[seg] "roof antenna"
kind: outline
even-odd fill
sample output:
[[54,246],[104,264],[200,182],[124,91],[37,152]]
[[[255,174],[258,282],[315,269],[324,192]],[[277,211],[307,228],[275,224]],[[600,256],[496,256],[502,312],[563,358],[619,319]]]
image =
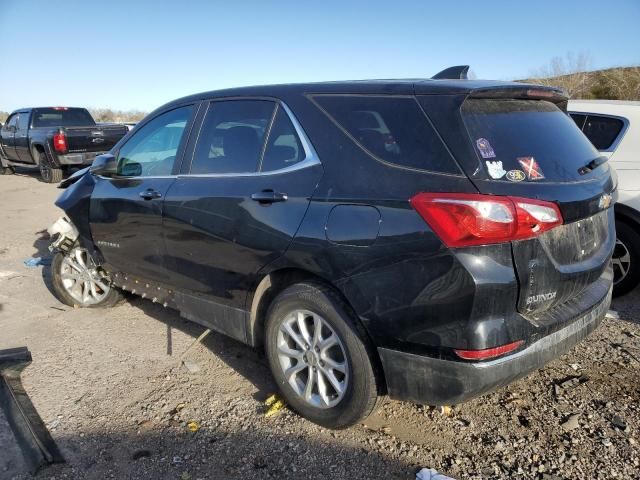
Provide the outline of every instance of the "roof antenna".
[[453,66],[445,69],[441,71],[432,77],[433,80],[456,79],[465,80],[469,79],[467,75],[469,69],[469,65],[463,65],[459,66]]

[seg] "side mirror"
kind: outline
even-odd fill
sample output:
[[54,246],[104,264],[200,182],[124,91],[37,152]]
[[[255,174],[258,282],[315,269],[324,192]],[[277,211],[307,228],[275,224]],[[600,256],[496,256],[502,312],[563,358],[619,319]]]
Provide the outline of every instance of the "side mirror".
[[117,172],[117,161],[114,155],[108,153],[106,154],[100,155],[95,158],[90,168],[90,172],[95,175],[98,175],[107,177],[115,175]]
[[142,165],[136,162],[132,162],[126,164],[122,166],[121,170],[119,173],[119,175],[127,177],[137,177],[142,175]]

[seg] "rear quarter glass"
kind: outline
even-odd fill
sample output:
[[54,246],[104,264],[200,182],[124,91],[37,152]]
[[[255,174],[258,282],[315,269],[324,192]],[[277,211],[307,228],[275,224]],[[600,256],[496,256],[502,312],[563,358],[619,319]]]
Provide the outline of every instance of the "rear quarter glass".
[[449,152],[415,98],[411,96],[371,95],[312,95],[312,99],[329,118],[354,142],[370,156],[379,161],[396,166],[419,170],[458,175],[463,173]]
[[462,106],[462,115],[473,147],[488,178],[501,181],[554,182],[568,182],[586,180],[595,173],[580,174],[580,169],[599,156],[598,152],[583,134],[572,119],[551,102],[538,100],[493,99],[467,99]]

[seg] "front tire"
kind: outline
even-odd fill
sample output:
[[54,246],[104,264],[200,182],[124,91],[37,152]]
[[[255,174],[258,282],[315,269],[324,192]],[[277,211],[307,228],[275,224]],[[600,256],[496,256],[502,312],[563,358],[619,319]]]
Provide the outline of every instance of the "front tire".
[[629,292],[635,288],[640,282],[640,235],[634,226],[620,220],[616,220],[616,244],[612,260],[614,275],[613,296],[620,296]]
[[51,283],[56,297],[63,303],[69,306],[90,308],[111,307],[119,303],[123,298],[120,292],[110,284],[109,280],[103,276],[95,266],[91,258],[86,250],[76,246],[66,253],[59,251],[54,255],[51,266]]
[[282,395],[290,406],[305,418],[327,428],[346,428],[366,418],[377,406],[378,394],[378,384],[372,361],[372,352],[364,333],[359,330],[348,307],[332,289],[316,283],[300,283],[287,288],[276,297],[268,310],[265,334],[265,348],[271,370]]

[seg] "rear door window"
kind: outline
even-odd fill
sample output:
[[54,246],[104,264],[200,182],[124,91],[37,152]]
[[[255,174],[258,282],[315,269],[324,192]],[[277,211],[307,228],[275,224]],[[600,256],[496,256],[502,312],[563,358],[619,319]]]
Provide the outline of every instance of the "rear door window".
[[277,110],[273,123],[271,127],[260,170],[263,172],[274,171],[289,167],[305,159],[305,153],[302,144],[290,119],[285,111],[282,107],[278,106]]
[[601,155],[581,132],[574,121],[551,102],[538,100],[496,99],[467,99],[462,106],[462,115],[475,150],[489,177],[496,180],[527,181],[567,181],[584,179],[579,170]]
[[275,107],[275,103],[271,101],[257,100],[232,100],[211,102],[204,120],[199,134],[191,167],[190,174],[239,174],[256,172],[263,149],[267,128],[272,119]]
[[583,132],[595,147],[599,150],[606,150],[610,148],[618,137],[624,127],[624,123],[621,119],[604,116],[589,115],[586,120],[583,127]]
[[455,174],[461,173],[457,166],[414,97],[355,95],[315,95],[313,99],[343,131],[347,133],[362,149],[377,160],[399,166],[428,171]]

